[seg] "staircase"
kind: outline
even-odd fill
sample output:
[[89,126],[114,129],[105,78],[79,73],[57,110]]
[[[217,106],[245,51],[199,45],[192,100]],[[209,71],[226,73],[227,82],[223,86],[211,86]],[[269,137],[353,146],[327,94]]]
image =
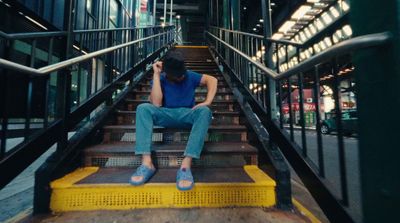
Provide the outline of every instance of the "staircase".
[[[82,167],[67,175],[51,183],[52,192],[50,207],[52,211],[112,210],[120,210],[138,208],[150,208],[173,207],[177,208],[206,207],[254,206],[269,207],[274,206],[276,202],[275,183],[268,175],[258,168],[258,150],[250,144],[249,133],[246,120],[230,89],[219,70],[210,53],[206,47],[177,47],[184,55],[187,68],[200,73],[214,76],[219,80],[217,93],[211,107],[213,114],[213,120],[208,132],[201,159],[193,161],[192,170],[196,184],[191,191],[182,192],[177,190],[175,182],[176,172],[180,165],[184,149],[191,129],[169,129],[155,126],[153,136],[153,160],[158,170],[148,183],[142,186],[131,186],[128,182],[131,175],[141,162],[141,158],[134,155],[135,133],[135,108],[142,103],[146,103],[150,90],[149,83],[153,75],[149,72],[128,96],[111,117],[108,125],[103,128],[104,138],[101,144],[86,148],[84,152],[84,161]],[[198,88],[196,92],[196,101],[201,102],[205,100],[206,94],[206,88]]]

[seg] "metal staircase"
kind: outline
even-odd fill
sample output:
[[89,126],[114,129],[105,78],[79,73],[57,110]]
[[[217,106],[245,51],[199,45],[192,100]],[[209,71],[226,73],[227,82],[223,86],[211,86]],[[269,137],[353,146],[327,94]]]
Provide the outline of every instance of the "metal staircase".
[[[128,184],[129,177],[141,163],[141,156],[134,156],[135,130],[135,108],[142,103],[146,103],[150,90],[151,72],[147,73],[137,85],[117,107],[103,128],[103,139],[102,143],[85,149],[83,167],[51,183],[52,193],[50,208],[54,211],[111,209],[120,209],[166,207],[216,207],[239,206],[257,206],[270,207],[276,205],[275,182],[269,176],[257,167],[258,161],[258,149],[251,145],[253,131],[247,127],[248,123],[235,98],[209,51],[207,47],[179,47],[185,58],[187,68],[196,72],[211,75],[219,79],[217,94],[211,108],[213,112],[213,120],[208,132],[201,158],[193,163],[193,172],[196,183],[195,188],[188,192],[181,192],[176,189],[175,182],[176,171],[180,164],[190,129],[169,129],[155,126],[153,134],[153,148],[154,162],[158,170],[154,177],[144,186],[135,187]],[[204,100],[206,95],[206,88],[198,88],[196,92],[196,101],[200,102]]]

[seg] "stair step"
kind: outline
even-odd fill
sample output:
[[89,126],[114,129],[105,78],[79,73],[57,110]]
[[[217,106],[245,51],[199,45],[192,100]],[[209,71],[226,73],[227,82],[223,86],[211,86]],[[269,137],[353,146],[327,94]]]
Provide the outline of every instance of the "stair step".
[[[210,107],[213,111],[238,111],[240,110],[239,106],[234,99],[227,99],[225,100],[213,100],[213,101]],[[125,109],[131,111],[135,110],[138,105],[142,103],[149,103],[148,98],[145,98],[141,99],[125,99],[126,105]],[[196,103],[200,103],[204,101],[205,100],[196,100]]]
[[[225,80],[225,78],[221,75],[217,75],[219,76],[213,76],[217,79],[218,79],[219,82],[224,82]],[[149,81],[153,79],[152,75],[149,75],[145,77],[145,80],[148,81],[147,83],[149,83]]]
[[[132,91],[132,94],[140,95],[143,94],[148,95],[146,96],[150,95],[151,91],[152,90],[136,90]],[[233,93],[231,91],[227,92],[217,90],[216,95],[216,96],[219,95],[233,95]],[[208,92],[202,91],[200,91],[200,89],[195,92],[196,97],[198,95],[200,96],[207,95]]]
[[[141,91],[136,90],[131,92],[132,96],[131,95],[132,99],[144,99],[144,100],[148,99],[149,96],[151,91],[149,90]],[[214,100],[225,100],[234,99],[234,96],[232,92],[217,92],[215,96],[214,95]],[[200,101],[202,102],[206,100],[207,92],[196,92],[195,95],[195,99],[196,101]]]
[[[228,87],[230,86],[225,82],[218,82],[217,86],[218,88],[223,87],[227,88]],[[150,82],[146,82],[148,83],[138,83],[137,86],[146,87],[150,88],[151,84],[150,86]],[[206,86],[203,86],[201,87],[198,88],[205,88],[206,90]]]
[[[236,131],[240,131],[247,130],[246,126],[240,125],[210,125],[209,130],[212,131],[232,131],[232,132]],[[137,128],[133,125],[108,125],[103,127],[103,129],[108,130],[122,131],[129,130],[134,130]],[[190,131],[190,129],[180,129],[166,128],[159,126],[154,126],[152,131],[167,132],[186,131]]]
[[276,203],[275,188],[276,184],[274,180],[256,166],[250,165],[242,168],[193,168],[192,171],[196,184],[192,190],[184,192],[177,190],[175,181],[176,169],[159,169],[146,185],[138,186],[131,186],[128,182],[135,169],[123,168],[105,168],[89,167],[78,169],[62,178],[56,180],[51,183],[52,192],[51,196],[50,209],[55,212],[94,210],[123,210],[139,208],[178,208],[211,207],[249,206],[258,207],[273,207]]
[[[247,142],[247,128],[242,125],[210,125],[208,130],[208,134],[206,135],[205,142]],[[135,125],[109,125],[103,127],[104,133],[104,143],[115,142],[132,142],[136,141],[136,136],[135,132],[136,128]],[[190,129],[180,129],[166,128],[158,126],[153,126],[153,133],[152,142],[187,142],[190,134]]]
[[[192,166],[195,167],[240,167],[246,165],[257,165],[257,149],[247,143],[226,143],[222,144],[216,143],[205,143],[200,159],[194,159]],[[102,144],[90,147],[85,150],[85,166],[95,166],[112,168],[113,167],[138,167],[141,163],[141,156],[135,156],[134,152],[135,144],[133,143],[114,143],[112,144]],[[173,167],[179,167],[183,158],[183,153],[186,147],[186,144],[179,143],[169,144],[159,144],[155,143],[152,147],[153,155],[153,161],[157,164],[158,168]]]
[[190,70],[195,69],[201,68],[202,69],[210,69],[217,70],[220,68],[215,64],[210,65],[212,64],[185,64],[186,68]]
[[[240,117],[241,113],[238,111],[216,111],[214,112],[213,113],[213,117],[212,124],[216,125],[217,124],[239,124],[240,122]],[[114,113],[116,114],[116,118],[115,120],[117,125],[126,124],[133,124],[135,123],[136,115],[136,111],[118,110]]]

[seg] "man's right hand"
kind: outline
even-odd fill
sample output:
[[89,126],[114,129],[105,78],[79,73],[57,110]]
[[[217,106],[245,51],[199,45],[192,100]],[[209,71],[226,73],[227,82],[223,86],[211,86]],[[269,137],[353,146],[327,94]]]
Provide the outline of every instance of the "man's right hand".
[[154,63],[153,66],[154,75],[160,75],[161,71],[162,71],[162,67],[163,65],[161,61],[158,61]]

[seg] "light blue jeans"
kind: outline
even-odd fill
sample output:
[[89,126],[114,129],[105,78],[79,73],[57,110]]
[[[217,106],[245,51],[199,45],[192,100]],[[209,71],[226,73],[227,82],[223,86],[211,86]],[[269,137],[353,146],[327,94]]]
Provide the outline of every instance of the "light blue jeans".
[[184,156],[188,156],[194,158],[200,158],[200,154],[202,150],[207,132],[212,119],[212,111],[206,106],[202,106],[193,110],[190,108],[168,108],[153,106],[155,105],[149,103],[139,104],[136,110],[136,142],[135,153],[136,155],[143,154],[150,154],[151,150],[153,127],[154,125],[168,128],[191,129],[190,135],[188,141],[184,154]]

